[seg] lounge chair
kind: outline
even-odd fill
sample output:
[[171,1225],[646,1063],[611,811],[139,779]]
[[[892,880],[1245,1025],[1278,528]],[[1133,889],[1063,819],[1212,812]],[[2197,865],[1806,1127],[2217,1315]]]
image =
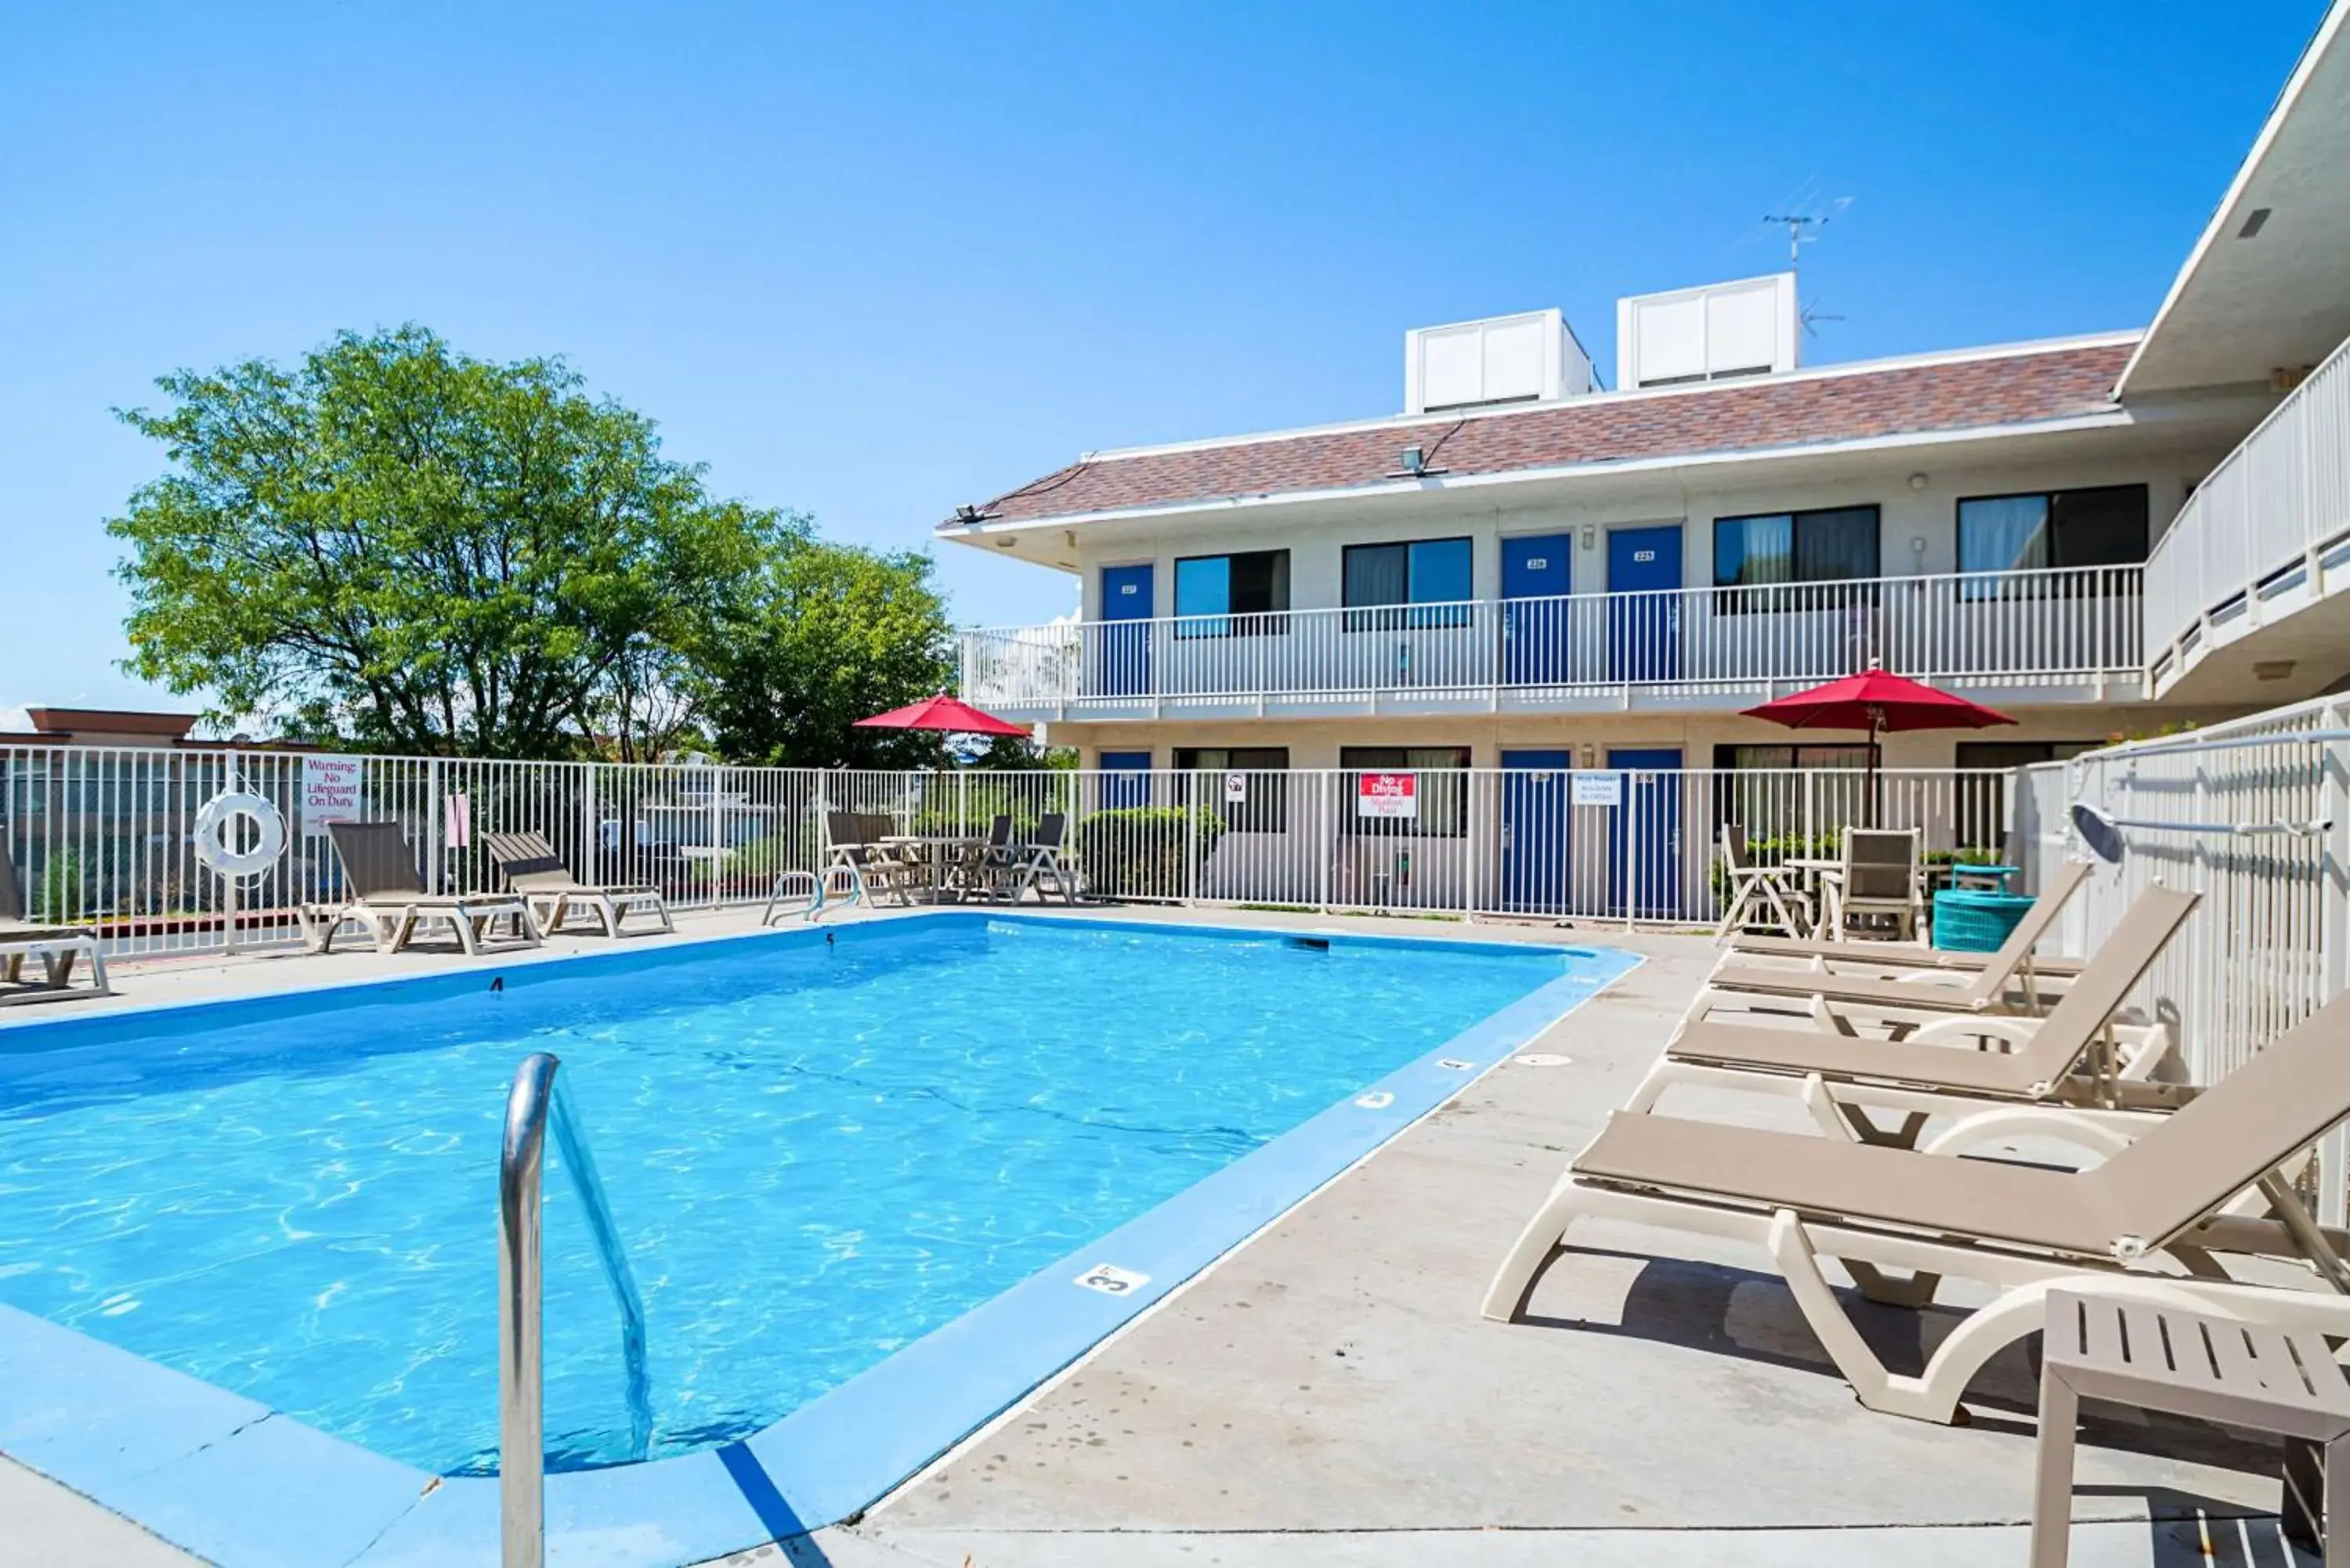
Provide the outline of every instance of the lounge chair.
[[618,937],[628,916],[639,911],[650,913],[662,931],[674,930],[672,917],[660,890],[649,885],[593,885],[577,879],[544,834],[535,831],[484,834],[483,841],[513,889],[529,903],[535,922],[544,934],[559,933],[572,910],[586,910],[596,915],[602,934]]
[[2045,898],[2036,900],[2000,948],[1974,971],[1929,968],[1893,977],[1846,974],[1753,964],[1723,963],[1715,969],[1690,1011],[1694,1018],[1719,1005],[1757,1005],[1757,999],[1802,1000],[1814,1003],[1813,1010],[1875,1007],[1983,1013],[2038,1012],[2043,1007],[2042,977],[2033,963],[2032,952],[2061,909],[2061,902]]
[[1850,921],[1860,916],[1890,918],[1899,940],[1913,940],[1918,934],[1923,909],[1918,831],[1851,828],[1844,834],[1842,867],[1824,877],[1831,936],[1839,941],[1848,940]]
[[[1929,1117],[1956,1117],[1921,1147],[1954,1154],[2022,1134],[2057,1137],[2107,1156],[2144,1134],[2147,1125],[2192,1098],[2191,1086],[2152,1080],[2173,1045],[2168,1023],[2119,1027],[2113,1017],[2199,900],[2199,895],[2156,887],[2139,898],[2084,972],[2043,1020],[1946,1018],[1904,1041],[1861,1039],[1805,1030],[1693,1021],[1679,1030],[1624,1108],[1634,1115],[1650,1113],[1670,1087],[1690,1084],[1799,1097],[1830,1137],[1906,1147],[1917,1144]],[[1941,1034],[1986,1034],[2007,1043],[2006,1050],[1969,1050],[1937,1042]],[[1891,1110],[1903,1119],[1890,1130],[1879,1127],[1862,1112]]]
[[1812,913],[1808,896],[1793,884],[1793,868],[1755,862],[1742,825],[1726,822],[1720,830],[1723,871],[1729,882],[1729,900],[1717,932],[1717,940],[1729,943],[1750,923],[1766,923],[1785,931],[1789,940],[1800,940],[1800,934],[1811,929]]
[[[1941,1156],[1732,1126],[1617,1112],[1570,1165],[1496,1272],[1482,1306],[1488,1318],[1512,1318],[1575,1220],[1596,1217],[1753,1243],[1768,1249],[1811,1326],[1866,1407],[1924,1419],[1950,1421],[1969,1381],[1992,1354],[2041,1327],[2043,1294],[2057,1284],[2342,1337],[2350,1336],[2350,1234],[2319,1228],[2277,1170],[2350,1114],[2350,994],[2338,998],[2103,1163],[2077,1172]],[[1946,1274],[1982,1281],[2000,1293],[1942,1340],[1918,1376],[1892,1374],[1867,1345],[1819,1267],[1822,1255],[1838,1260],[1872,1296],[1924,1306]],[[2302,1259],[2329,1290],[2254,1288],[2230,1281],[2220,1260],[2230,1255]],[[2270,1207],[2261,1219],[2222,1212],[2256,1187]],[[2182,1272],[2155,1272],[2158,1257]]]
[[[26,919],[26,904],[12,858],[0,847],[0,981],[9,988],[0,993],[0,1002],[12,1003],[77,999],[111,994],[104,958],[93,931],[87,927],[36,922]],[[73,985],[75,961],[87,958],[90,984],[84,986]],[[22,969],[27,957],[37,960],[43,968],[41,981],[25,981]]]
[[1061,850],[1066,834],[1066,815],[1062,813],[1043,813],[1033,836],[1012,851],[1013,901],[1016,902],[1033,888],[1041,903],[1049,897],[1044,885],[1048,882],[1068,905],[1076,904],[1076,872]]
[[[1835,971],[1858,967],[1873,971],[1980,970],[1995,961],[2002,961],[2001,953],[1950,950],[1909,944],[1771,937],[1732,932],[1716,971],[1758,959],[1800,960],[1818,969]],[[2085,862],[2069,861],[2060,864],[2022,921],[2044,936],[2077,890],[2087,882],[2091,868]],[[2026,961],[2036,976],[2066,979],[2079,973],[2083,961],[2073,958],[2050,958],[2032,952]]]
[[1001,899],[1012,887],[1014,871],[1014,818],[1009,814],[993,815],[985,844],[976,852],[970,864],[970,876],[973,885],[991,899]]
[[332,822],[328,827],[342,867],[348,897],[340,903],[302,904],[296,911],[310,950],[328,953],[345,923],[355,920],[369,928],[378,952],[398,952],[410,945],[421,927],[437,924],[451,928],[466,954],[481,952],[484,941],[496,939],[500,923],[511,923],[512,934],[502,945],[537,945],[541,939],[527,899],[518,893],[434,894],[427,891],[400,822]]

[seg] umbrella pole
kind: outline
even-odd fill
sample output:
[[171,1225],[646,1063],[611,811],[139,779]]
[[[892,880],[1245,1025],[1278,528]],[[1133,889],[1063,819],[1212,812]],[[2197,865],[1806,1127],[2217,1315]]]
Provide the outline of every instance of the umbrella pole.
[[1880,808],[1878,770],[1881,711],[1872,708],[1868,741],[1868,754],[1866,766],[1865,811],[1868,828],[1879,826],[1881,813]]

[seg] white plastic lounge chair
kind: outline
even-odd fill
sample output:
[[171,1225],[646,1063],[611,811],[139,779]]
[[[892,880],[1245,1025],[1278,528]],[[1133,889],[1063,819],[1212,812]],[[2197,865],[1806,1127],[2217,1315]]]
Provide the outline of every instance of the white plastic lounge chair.
[[[1482,1308],[1488,1318],[1512,1318],[1575,1221],[1590,1216],[1753,1243],[1768,1250],[1810,1324],[1866,1407],[1922,1419],[1950,1421],[1968,1382],[1993,1353],[2041,1327],[2043,1294],[2061,1283],[2238,1319],[2350,1337],[2350,1234],[2320,1229],[2276,1171],[2350,1114],[2350,994],[2335,1001],[2103,1163],[2078,1172],[1967,1159],[1720,1124],[1618,1113],[1573,1161],[1494,1275]],[[1940,1343],[1918,1376],[1891,1373],[1863,1339],[1820,1269],[1820,1257],[1836,1258],[1873,1297],[1924,1306],[1946,1274],[1981,1281],[2000,1293]],[[2303,1259],[2314,1269],[2324,1290],[2256,1289],[2230,1281],[2222,1263],[2230,1255]],[[2259,1219],[2222,1212],[2256,1185],[2272,1210]]]
[[[2113,1017],[2198,903],[2200,895],[2156,887],[2140,897],[2082,976],[2043,1019],[1946,1019],[1903,1041],[1864,1039],[1805,1030],[1694,1021],[1679,1030],[1624,1109],[1648,1115],[1675,1085],[1700,1085],[1800,1098],[1831,1137],[1958,1154],[2020,1135],[2056,1137],[2106,1156],[2124,1147],[2195,1094],[2189,1085],[2155,1082],[2151,1076],[2169,1056],[2173,1039],[2166,1023],[2134,1028],[2116,1025]],[[1948,1034],[1986,1034],[2007,1044],[2004,1050],[1971,1050],[1937,1042]],[[1892,1129],[1881,1128],[1861,1112],[1893,1111],[1902,1119]],[[1953,1118],[1920,1146],[1928,1117]]]
[[369,929],[378,952],[398,952],[409,946],[421,927],[448,926],[468,955],[483,951],[484,941],[498,940],[501,924],[511,928],[499,945],[537,945],[541,938],[526,898],[517,893],[433,894],[426,891],[400,823],[393,821],[329,823],[328,830],[343,868],[348,896],[341,904],[303,904],[296,910],[311,951],[328,952],[345,923],[356,920]]
[[1066,815],[1061,813],[1043,813],[1033,836],[1012,852],[1014,881],[1012,899],[1016,902],[1033,888],[1041,903],[1049,897],[1045,885],[1048,881],[1066,904],[1074,906],[1076,897],[1075,870],[1065,857],[1062,848],[1066,831]]
[[530,906],[535,922],[543,933],[560,932],[568,915],[577,909],[595,914],[601,934],[618,937],[629,914],[649,912],[662,931],[674,930],[673,919],[659,889],[648,885],[591,885],[577,879],[544,834],[535,831],[485,834],[483,840],[514,891],[523,896]]
[[[1804,1002],[1824,1026],[1842,1029],[1850,1012],[1887,1011],[1910,1013],[2035,1014],[2048,1002],[2030,955],[2058,909],[2037,902],[1981,970],[1971,971],[1928,969],[1894,976],[1825,972],[1750,964],[1720,966],[1708,979],[1689,1013],[1700,1019],[1717,1007],[1784,1006],[1791,1002]],[[2133,963],[2142,970],[2153,953],[2138,958],[2137,946],[2151,940],[2157,952],[2195,903],[2191,895],[2174,920],[2133,926],[2126,918],[2082,969],[2085,974],[2099,961]],[[2171,909],[2168,889],[2156,885],[2139,901]]]
[[1754,861],[1743,825],[1726,822],[1720,830],[1723,871],[1729,882],[1729,899],[1717,932],[1717,941],[1731,943],[1750,925],[1767,924],[1785,932],[1787,940],[1800,940],[1811,928],[1812,914],[1808,896],[1794,885],[1794,869]]
[[[1733,932],[1715,970],[1752,964],[1755,960],[1801,961],[1812,968],[1829,972],[1945,970],[1975,971],[2002,960],[2000,952],[1947,950],[1920,945],[1772,937]],[[2022,920],[2044,938],[2077,890],[2086,883],[2092,868],[2085,862],[2068,861],[2059,864]],[[2025,960],[2034,976],[2064,979],[2079,974],[2083,961],[2076,958],[2053,958],[2033,951]]]
[[[0,1003],[69,1000],[111,994],[103,955],[93,932],[87,927],[34,922],[26,919],[26,904],[12,859],[0,849],[0,981],[8,988],[0,992]],[[77,959],[87,959],[89,985],[76,986],[72,981]],[[39,961],[43,974],[39,981],[26,981],[23,967],[27,958]]]

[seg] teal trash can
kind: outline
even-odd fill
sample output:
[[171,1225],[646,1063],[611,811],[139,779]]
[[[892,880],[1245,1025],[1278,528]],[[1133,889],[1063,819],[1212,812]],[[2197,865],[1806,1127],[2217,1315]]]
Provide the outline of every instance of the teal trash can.
[[1944,888],[1934,895],[1930,945],[1941,950],[1986,952],[1998,950],[2035,901],[2033,898],[1976,888]]

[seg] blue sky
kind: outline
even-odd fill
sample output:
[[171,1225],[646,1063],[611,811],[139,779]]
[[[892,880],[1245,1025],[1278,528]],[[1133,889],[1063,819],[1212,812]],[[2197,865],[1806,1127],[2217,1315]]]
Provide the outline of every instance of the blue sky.
[[[1557,304],[1609,374],[1617,296],[1775,269],[1784,243],[1756,220],[1794,200],[1855,199],[1805,260],[1805,296],[1830,321],[1806,352],[1820,361],[2143,325],[2210,211],[2324,9],[2320,0],[2220,4],[1248,5],[620,6],[14,5],[0,25],[0,727],[26,702],[173,704],[114,670],[124,605],[101,524],[161,460],[108,410],[154,401],[154,375],[256,355],[288,359],[339,329],[420,320],[483,357],[562,353],[601,390],[657,418],[672,456],[706,462],[718,491],[810,511],[831,535],[921,548],[936,518],[1097,448],[1393,412],[1400,405],[1400,335],[1408,327]],[[1070,579],[949,546],[937,552],[959,620],[1039,621],[1070,607]]]

